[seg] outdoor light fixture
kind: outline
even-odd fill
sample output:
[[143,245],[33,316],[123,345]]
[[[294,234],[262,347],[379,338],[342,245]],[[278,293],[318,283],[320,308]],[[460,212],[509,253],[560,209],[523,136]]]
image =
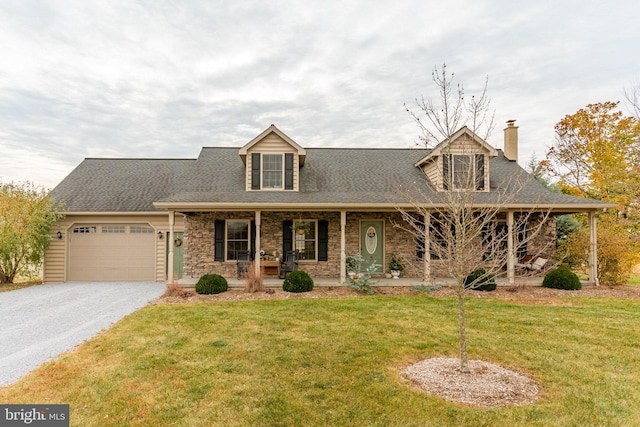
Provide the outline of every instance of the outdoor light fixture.
[[59,231],[57,233],[58,240],[59,239],[61,240],[63,237],[62,233]]
[[158,239],[161,240],[163,239],[163,235],[162,231],[159,231],[158,234]]

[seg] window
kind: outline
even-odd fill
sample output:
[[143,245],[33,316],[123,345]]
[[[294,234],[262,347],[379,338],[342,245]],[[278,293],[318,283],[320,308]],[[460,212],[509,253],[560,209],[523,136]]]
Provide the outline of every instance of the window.
[[281,189],[283,180],[283,156],[280,154],[262,154],[262,188],[270,188]]
[[443,186],[444,190],[455,189],[474,189],[480,191],[485,190],[485,156],[482,154],[445,154],[443,157]]
[[102,226],[102,233],[125,233],[125,226],[109,226],[106,225]]
[[92,233],[96,233],[97,231],[97,227],[95,226],[83,226],[79,227],[76,227],[73,229],[73,233],[81,234]]
[[[305,260],[316,260],[317,222],[309,220],[298,220],[293,222],[294,244],[294,249],[300,251],[300,259]],[[307,224],[307,227],[300,229],[296,229],[296,226],[301,224]]]
[[250,251],[249,243],[250,233],[249,234],[250,226],[250,221],[242,220],[229,220],[226,224],[226,252],[227,260],[238,260],[238,251]]
[[495,258],[501,260],[506,259],[508,244],[508,228],[506,222],[493,222],[484,224],[482,232],[483,256],[483,261],[490,261]]
[[[506,259],[508,248],[508,227],[505,221],[497,221],[496,222],[485,224],[482,234],[483,247],[485,250],[483,258],[486,262],[494,258]],[[526,217],[519,218],[514,225],[515,248],[517,260],[527,255],[527,227]]]
[[152,227],[146,226],[130,226],[130,232],[134,234],[147,234],[154,233],[154,229]]

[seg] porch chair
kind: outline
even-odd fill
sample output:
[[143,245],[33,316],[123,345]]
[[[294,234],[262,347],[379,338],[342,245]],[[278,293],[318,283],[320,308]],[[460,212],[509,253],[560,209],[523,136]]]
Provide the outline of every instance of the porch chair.
[[278,271],[278,277],[281,279],[285,279],[287,274],[298,269],[298,251],[287,251],[283,260],[281,260]]
[[537,257],[533,262],[517,263],[515,265],[516,268],[519,268],[531,271],[539,271],[543,270],[546,265],[546,264],[550,261],[546,259],[541,257]]
[[250,255],[250,251],[237,251],[237,278],[240,279],[244,278],[248,270],[249,266],[251,262]]

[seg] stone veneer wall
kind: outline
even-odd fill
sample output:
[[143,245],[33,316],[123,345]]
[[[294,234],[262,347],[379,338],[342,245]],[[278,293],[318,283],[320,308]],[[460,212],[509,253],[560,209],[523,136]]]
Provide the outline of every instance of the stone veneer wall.
[[[236,261],[218,262],[214,261],[214,226],[215,220],[237,219],[252,220],[256,217],[253,212],[232,212],[228,213],[203,213],[185,217],[184,244],[184,277],[199,277],[204,274],[216,273],[228,278],[236,278]],[[329,246],[328,261],[324,262],[300,260],[299,268],[318,278],[338,278],[340,274],[340,212],[311,212],[289,213],[263,212],[261,216],[261,247],[268,255],[277,252],[282,257],[282,221],[287,220],[327,220],[329,224]],[[392,253],[396,254],[406,266],[402,276],[422,278],[424,261],[417,258],[415,237],[410,233],[394,226],[403,222],[399,213],[395,212],[347,213],[346,236],[346,255],[353,254],[360,251],[360,220],[384,220],[385,256],[383,273],[388,273],[388,265]],[[527,247],[529,255],[546,257],[552,259],[555,255],[555,235],[556,229],[555,218],[550,218],[538,234],[529,241]],[[439,260],[431,260],[431,271],[433,276],[442,276],[444,271]]]

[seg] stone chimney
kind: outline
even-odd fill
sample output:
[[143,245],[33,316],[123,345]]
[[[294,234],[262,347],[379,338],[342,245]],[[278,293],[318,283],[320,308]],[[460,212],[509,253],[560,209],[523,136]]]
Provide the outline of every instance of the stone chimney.
[[505,157],[509,160],[517,162],[518,160],[518,127],[514,125],[515,120],[507,120],[507,126],[504,130],[504,151]]

